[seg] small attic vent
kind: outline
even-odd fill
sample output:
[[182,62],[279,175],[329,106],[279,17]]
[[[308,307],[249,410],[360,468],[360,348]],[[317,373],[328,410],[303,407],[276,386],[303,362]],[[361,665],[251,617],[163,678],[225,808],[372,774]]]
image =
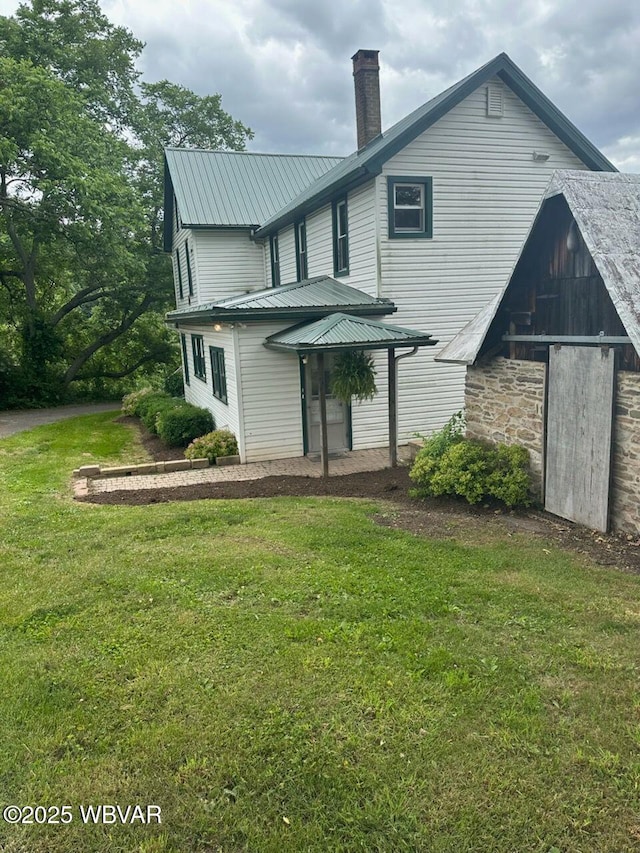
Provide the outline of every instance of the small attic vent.
[[489,85],[487,88],[487,117],[501,117],[504,115],[503,94],[503,88],[497,85]]

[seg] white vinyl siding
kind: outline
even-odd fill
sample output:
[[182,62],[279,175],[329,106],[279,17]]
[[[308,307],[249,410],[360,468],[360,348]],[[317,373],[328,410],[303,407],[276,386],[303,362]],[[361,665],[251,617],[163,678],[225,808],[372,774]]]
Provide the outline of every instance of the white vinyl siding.
[[[177,330],[186,335],[187,351],[191,380],[190,385],[185,386],[185,399],[192,404],[208,409],[212,412],[217,429],[229,429],[240,441],[236,371],[233,336],[237,331],[224,326],[218,333],[210,326],[203,325],[198,327],[184,326]],[[209,353],[210,346],[224,349],[227,392],[227,405],[213,395],[211,368]],[[191,340],[191,335],[201,335],[203,339],[206,373],[206,382],[194,378],[194,370]]]
[[266,337],[291,325],[286,322],[274,323],[257,323],[238,330],[238,344],[242,381],[245,460],[249,462],[280,458],[302,456],[304,451],[303,440],[299,358],[294,354],[282,353],[266,349],[263,344]]
[[[399,362],[398,386],[399,438],[404,441],[417,432],[428,433],[440,427],[452,413],[463,407],[464,367],[434,363],[434,356],[501,288],[510,275],[550,176],[556,168],[585,168],[581,161],[505,86],[503,118],[487,118],[485,84],[383,165],[383,175],[378,176],[382,296],[392,298],[399,310],[388,321],[429,332],[440,341],[435,347],[420,350],[415,356]],[[433,178],[433,239],[388,239],[387,175],[422,175]],[[548,162],[533,161],[533,150],[549,153]]]
[[282,285],[292,283],[297,280],[296,269],[295,238],[295,232],[293,226],[283,229],[278,233],[280,258],[280,281]]
[[[348,221],[349,274],[340,276],[340,281],[350,286],[358,288],[373,296],[377,295],[376,234],[376,218],[375,181],[371,182],[349,194],[347,199]],[[334,276],[334,265],[331,205],[306,216],[308,267],[308,274],[310,278],[322,275]]]
[[333,253],[332,220],[331,206],[327,205],[320,209],[306,216],[307,236],[308,276],[312,278],[323,275],[333,276]]
[[[268,285],[265,278],[264,249],[262,245],[251,240],[249,230],[226,230],[204,229],[191,232],[189,242],[197,255],[197,267],[192,255],[192,272],[194,276],[194,287],[197,283],[197,302],[204,303],[218,300],[249,291],[262,289]],[[186,288],[186,267],[183,281]]]
[[340,281],[352,287],[358,288],[372,296],[377,296],[376,255],[376,220],[375,197],[375,182],[373,181],[348,194],[349,274],[341,277]]

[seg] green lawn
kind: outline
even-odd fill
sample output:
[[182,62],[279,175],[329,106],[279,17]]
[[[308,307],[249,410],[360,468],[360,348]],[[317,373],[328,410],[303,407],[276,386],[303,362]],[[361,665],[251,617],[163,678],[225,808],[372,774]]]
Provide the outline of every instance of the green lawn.
[[[69,471],[93,458],[106,462],[141,455],[126,428],[103,415],[50,425],[0,442],[0,509],[3,531],[0,549],[0,798],[3,804],[72,806],[73,821],[68,825],[15,827],[0,822],[0,849],[9,853],[244,851],[430,851],[541,851],[627,851],[640,849],[640,578],[589,565],[537,539],[516,536],[489,545],[433,541],[374,524],[374,503],[317,499],[177,503],[135,508],[75,504],[70,497]],[[84,825],[78,806],[104,804],[159,804],[162,825]]]

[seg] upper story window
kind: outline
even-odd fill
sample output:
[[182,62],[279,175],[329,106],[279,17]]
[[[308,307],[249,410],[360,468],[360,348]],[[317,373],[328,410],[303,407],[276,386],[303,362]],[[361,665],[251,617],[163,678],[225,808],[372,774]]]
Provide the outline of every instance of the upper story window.
[[334,202],[332,207],[333,221],[333,241],[334,263],[334,275],[339,276],[349,274],[348,220],[347,199],[345,198]]
[[271,236],[270,241],[271,274],[272,282],[272,287],[276,287],[280,285],[280,263],[279,259],[278,234]]
[[179,297],[180,299],[184,298],[183,284],[181,264],[180,253],[179,247],[176,251],[176,258],[177,276]]
[[181,343],[184,377],[185,382],[188,386],[190,383],[189,367],[187,353],[186,335],[181,333],[180,335]]
[[206,370],[203,337],[202,335],[191,335],[193,363],[195,376],[201,380],[206,381]]
[[188,241],[185,241],[185,250],[187,271],[188,283],[188,289],[190,297],[194,295],[193,282],[192,272],[191,267],[189,246]]
[[409,238],[432,237],[432,215],[433,211],[432,194],[432,178],[419,177],[391,176],[388,180],[388,202],[389,238]]
[[297,280],[302,281],[308,277],[307,250],[306,223],[304,219],[295,225],[295,237],[296,259]]
[[224,349],[210,346],[209,349],[211,365],[212,375],[213,395],[224,403],[227,404],[227,390]]
[[177,233],[180,229],[179,218],[177,203],[177,201],[174,195],[174,205],[175,223],[175,227]]

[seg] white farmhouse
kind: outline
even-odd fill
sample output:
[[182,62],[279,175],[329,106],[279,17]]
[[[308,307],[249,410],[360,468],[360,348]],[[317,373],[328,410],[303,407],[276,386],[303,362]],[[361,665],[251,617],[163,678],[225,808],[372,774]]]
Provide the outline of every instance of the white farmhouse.
[[[346,159],[175,149],[166,150],[165,247],[173,256],[177,306],[166,318],[181,337],[186,400],[211,409],[218,427],[227,427],[237,435],[242,462],[304,455],[320,450],[318,352],[322,349],[328,389],[334,354],[352,346],[374,353],[379,393],[372,400],[347,406],[329,396],[327,407],[329,451],[383,447],[389,440],[386,349],[418,346],[416,354],[402,362],[398,375],[398,434],[400,441],[439,428],[464,402],[464,367],[434,363],[433,338],[445,345],[508,281],[552,171],[560,168],[611,171],[615,168],[518,68],[504,53],[381,133],[377,51],[360,51],[353,57],[359,149]],[[372,320],[369,324],[337,322],[337,313]]]

